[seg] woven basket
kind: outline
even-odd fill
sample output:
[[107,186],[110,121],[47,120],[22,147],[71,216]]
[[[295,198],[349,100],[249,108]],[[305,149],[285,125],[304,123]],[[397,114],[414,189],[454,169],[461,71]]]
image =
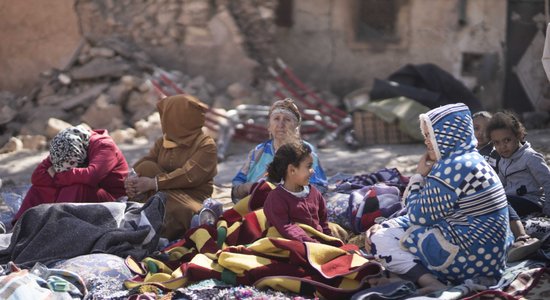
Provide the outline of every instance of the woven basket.
[[370,111],[364,111],[358,110],[353,113],[353,124],[356,137],[362,145],[392,144],[415,143],[417,141],[410,137],[399,129],[398,122],[388,123],[383,120]]

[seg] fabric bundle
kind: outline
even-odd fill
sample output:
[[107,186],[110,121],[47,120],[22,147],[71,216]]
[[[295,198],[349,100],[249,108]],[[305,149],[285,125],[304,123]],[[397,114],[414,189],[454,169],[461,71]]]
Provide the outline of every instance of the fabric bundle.
[[[93,203],[73,203],[43,204],[29,209],[15,225],[9,245],[5,248],[0,250],[0,265],[11,261],[19,265],[31,267],[36,262],[47,264],[60,260],[91,253],[107,253],[125,257],[129,255],[136,257],[144,257],[157,249],[159,238],[159,232],[163,223],[165,195],[161,193],[157,193],[144,204],[132,202],[123,203],[117,202]],[[7,234],[0,238],[10,238]]]

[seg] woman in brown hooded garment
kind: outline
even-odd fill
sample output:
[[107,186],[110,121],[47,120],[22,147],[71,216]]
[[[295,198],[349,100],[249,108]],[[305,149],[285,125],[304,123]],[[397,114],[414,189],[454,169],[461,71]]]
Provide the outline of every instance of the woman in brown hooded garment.
[[143,157],[134,164],[134,168],[139,176],[126,180],[126,192],[130,199],[142,193],[149,197],[157,191],[163,191],[167,196],[166,209],[164,226],[161,235],[171,240],[181,238],[189,227],[193,214],[198,212],[202,207],[202,202],[213,193],[213,179],[217,172],[217,148],[214,140],[202,132],[202,128],[205,122],[205,114],[208,108],[204,103],[189,95],[175,95],[160,100],[157,105],[160,116],[163,136],[157,140],[147,156]]

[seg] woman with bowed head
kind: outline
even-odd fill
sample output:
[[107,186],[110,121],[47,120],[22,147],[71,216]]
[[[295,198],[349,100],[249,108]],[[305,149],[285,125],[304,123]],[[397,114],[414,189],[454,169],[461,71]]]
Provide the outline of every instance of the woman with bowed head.
[[39,164],[32,174],[31,181],[32,185],[25,197],[19,210],[14,219],[14,223],[29,208],[45,203],[78,202],[104,202],[113,201],[125,195],[124,181],[128,171],[128,165],[124,156],[114,141],[105,129],[89,130],[80,126],[63,129],[52,139],[48,156]]
[[[270,139],[258,145],[250,151],[244,164],[233,179],[232,184],[232,198],[235,203],[244,197],[251,193],[252,186],[257,182],[265,178],[267,174],[267,167],[272,162],[276,152],[283,144],[301,141],[299,130],[302,118],[297,106],[292,99],[287,98],[273,103],[269,111],[268,132],[269,130]],[[309,181],[323,194],[327,189],[327,180],[314,148],[311,144],[305,142],[312,151],[314,173]]]

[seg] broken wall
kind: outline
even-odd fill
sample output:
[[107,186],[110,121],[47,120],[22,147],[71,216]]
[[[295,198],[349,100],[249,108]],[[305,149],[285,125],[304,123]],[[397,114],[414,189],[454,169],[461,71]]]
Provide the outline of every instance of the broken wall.
[[165,69],[183,70],[191,76],[202,75],[221,88],[236,81],[246,83],[252,81],[252,72],[257,63],[248,57],[244,49],[242,36],[226,5],[221,1],[216,3],[208,0],[154,0],[138,2],[129,0],[114,1],[110,0],[76,0],[75,7],[80,19],[80,25],[83,35],[93,44],[111,36],[115,36],[129,39],[148,53],[154,62]]
[[[119,0],[74,0],[74,11],[72,1],[64,0],[46,4],[25,0],[4,5],[0,12],[4,30],[0,34],[3,42],[0,46],[0,61],[3,70],[0,88],[23,91],[22,86],[31,86],[27,81],[33,81],[38,73],[51,67],[61,68],[70,58],[79,41],[78,28],[92,46],[112,37],[129,40],[145,51],[155,64],[168,70],[181,70],[192,76],[202,75],[217,87],[222,89],[235,81],[247,85],[255,80],[260,69],[272,62],[274,53],[284,59],[303,80],[322,90],[331,90],[341,96],[361,87],[369,87],[375,77],[384,78],[406,64],[435,63],[474,89],[477,85],[477,94],[487,109],[493,110],[501,106],[504,69],[503,61],[506,29],[507,2],[503,0],[486,0],[468,1],[394,0],[380,1],[388,8],[391,3],[396,10],[391,37],[360,39],[358,32],[358,19],[362,4],[377,0],[269,0],[263,1],[243,0],[221,1],[199,0],[155,0],[143,1]],[[281,3],[290,3],[290,23],[282,26],[271,26]]]
[[0,90],[9,90],[23,94],[27,94],[37,81],[39,73],[50,68],[63,68],[70,60],[81,39],[78,29],[77,20],[73,8],[73,0],[40,1],[26,0],[0,2],[0,71]]
[[373,38],[366,40],[357,40],[357,13],[360,0],[333,1],[329,0],[302,0],[293,2],[292,18],[293,22],[290,27],[278,27],[276,38],[276,52],[293,66],[300,77],[309,79],[318,87],[329,88],[341,96],[357,88],[371,86],[374,78],[384,78],[406,64],[435,63],[472,88],[478,85],[478,95],[486,109],[493,110],[501,107],[504,71],[504,48],[506,29],[507,4],[505,0],[452,1],[408,0],[394,1],[397,12],[393,38]]
[[[143,1],[119,0],[66,0],[49,3],[37,1],[24,0],[15,2],[0,4],[0,26],[3,30],[0,34],[0,66],[2,70],[8,70],[0,75],[0,88],[23,94],[30,92],[24,88],[32,87],[37,81],[38,73],[51,68],[61,69],[70,61],[79,44],[81,34],[91,46],[113,37],[131,42],[145,51],[152,59],[154,63],[168,70],[183,70],[191,76],[202,75],[217,86],[224,88],[229,84],[236,82],[247,84],[252,82],[258,63],[247,54],[245,48],[245,41],[228,6],[232,6],[234,11],[239,12],[251,5],[254,10],[258,8],[251,1],[243,0],[236,2],[201,0],[155,0]],[[262,5],[273,5],[274,1],[263,1]]]

